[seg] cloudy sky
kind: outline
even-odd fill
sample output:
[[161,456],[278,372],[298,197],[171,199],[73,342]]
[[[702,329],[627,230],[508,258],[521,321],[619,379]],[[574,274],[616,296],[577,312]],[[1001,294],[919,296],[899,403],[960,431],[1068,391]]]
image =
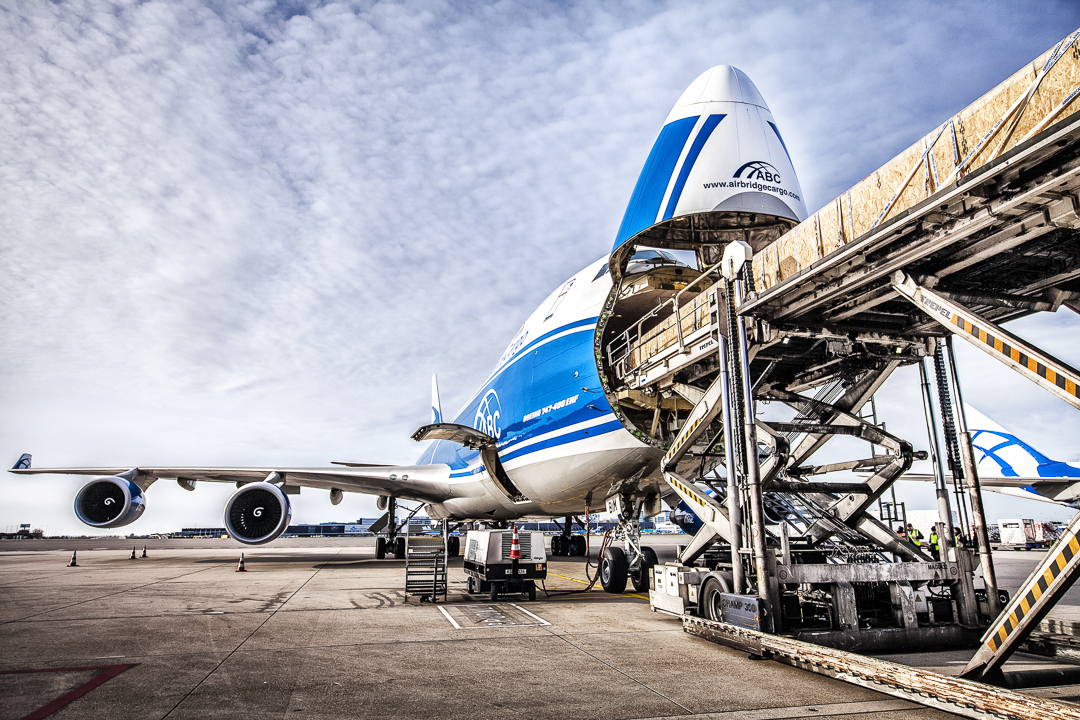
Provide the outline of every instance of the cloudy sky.
[[[409,434],[428,419],[429,374],[438,371],[445,410],[457,409],[481,382],[525,316],[561,281],[609,250],[641,165],[671,105],[694,78],[713,64],[735,64],[756,82],[783,130],[811,210],[818,208],[1079,26],[1080,7],[1073,2],[836,3],[816,2],[496,2],[57,2],[0,0],[0,394],[0,462],[32,451],[36,465],[323,465],[332,460],[405,463],[419,454]],[[960,354],[968,400],[1057,459],[1080,460],[1078,413],[966,348]],[[79,479],[1,477],[0,529],[26,521],[54,532],[83,532],[70,507]],[[133,531],[171,530],[198,524],[218,526],[228,487],[203,485],[193,494],[163,482],[149,492],[149,510]],[[891,429],[925,448],[915,375],[907,369],[885,387],[880,408]],[[1079,365],[1078,318],[1065,311],[1015,324],[1014,330]],[[375,515],[372,499],[356,497],[333,509],[324,492],[304,491],[293,517],[299,523]],[[1068,517],[1072,513],[1036,503],[1024,516]],[[933,506],[926,489],[911,497],[913,506]],[[1014,516],[1022,509],[1009,500],[1001,511]]]

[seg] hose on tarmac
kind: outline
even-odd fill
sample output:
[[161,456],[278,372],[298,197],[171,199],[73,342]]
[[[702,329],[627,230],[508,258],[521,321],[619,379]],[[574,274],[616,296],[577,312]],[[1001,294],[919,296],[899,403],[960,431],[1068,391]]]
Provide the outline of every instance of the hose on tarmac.
[[540,585],[546,597],[569,595],[591,591],[600,577],[600,561],[605,551],[612,541],[612,530],[608,530],[603,537],[595,565],[596,571],[595,577],[590,577],[590,568],[594,566],[590,558],[589,547],[591,535],[588,522],[586,525],[586,563],[585,568],[586,579],[590,582],[585,587],[572,590],[565,590],[549,591],[542,579]]

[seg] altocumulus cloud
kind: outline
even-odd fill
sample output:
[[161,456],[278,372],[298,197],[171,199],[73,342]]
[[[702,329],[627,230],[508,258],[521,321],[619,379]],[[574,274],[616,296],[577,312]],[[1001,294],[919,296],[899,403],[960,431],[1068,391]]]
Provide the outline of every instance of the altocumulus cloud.
[[[695,75],[717,63],[737,64],[755,79],[784,129],[811,208],[817,208],[1080,24],[1080,11],[1072,3],[1044,3],[1032,11],[1011,3],[852,3],[522,3],[0,2],[0,302],[0,461],[33,450],[38,464],[323,464],[332,459],[407,462],[417,453],[407,435],[426,419],[428,376],[438,369],[448,412],[467,401],[523,318],[564,278],[607,251],[650,144],[670,106]],[[74,480],[5,478],[1,526],[26,521],[77,530],[69,506]],[[190,494],[155,486],[143,528],[174,529],[183,523],[216,523],[224,487]],[[989,408],[1077,429],[1077,421],[1047,401],[1018,399]],[[331,519],[323,495],[311,494],[298,507],[297,520]],[[369,501],[352,500],[332,512],[343,520],[372,512]],[[1034,334],[1067,322],[1056,318],[1031,327]]]

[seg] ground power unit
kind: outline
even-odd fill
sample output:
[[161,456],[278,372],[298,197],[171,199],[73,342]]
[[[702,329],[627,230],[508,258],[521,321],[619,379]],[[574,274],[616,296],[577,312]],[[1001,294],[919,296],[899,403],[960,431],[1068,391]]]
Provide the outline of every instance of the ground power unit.
[[525,594],[531,600],[535,599],[536,591],[535,581],[545,579],[547,572],[546,543],[542,532],[517,532],[521,558],[512,557],[514,531],[510,530],[474,530],[467,533],[463,566],[468,579],[468,590],[470,594],[487,593],[492,601],[496,600],[499,594]]

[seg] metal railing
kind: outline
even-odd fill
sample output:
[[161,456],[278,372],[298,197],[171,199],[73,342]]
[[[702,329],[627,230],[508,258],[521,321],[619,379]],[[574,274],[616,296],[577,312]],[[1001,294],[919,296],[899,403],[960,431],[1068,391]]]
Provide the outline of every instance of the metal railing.
[[[608,343],[606,350],[608,362],[619,379],[625,378],[650,358],[678,343],[680,352],[686,352],[685,337],[708,324],[711,313],[711,306],[715,304],[715,293],[700,292],[690,303],[681,306],[680,301],[684,294],[719,269],[721,263],[717,263],[704,271],[669,299],[659,304],[626,330]],[[661,314],[670,305],[670,315],[642,336],[641,328],[646,321]],[[675,331],[673,338],[670,333],[673,325]]]

